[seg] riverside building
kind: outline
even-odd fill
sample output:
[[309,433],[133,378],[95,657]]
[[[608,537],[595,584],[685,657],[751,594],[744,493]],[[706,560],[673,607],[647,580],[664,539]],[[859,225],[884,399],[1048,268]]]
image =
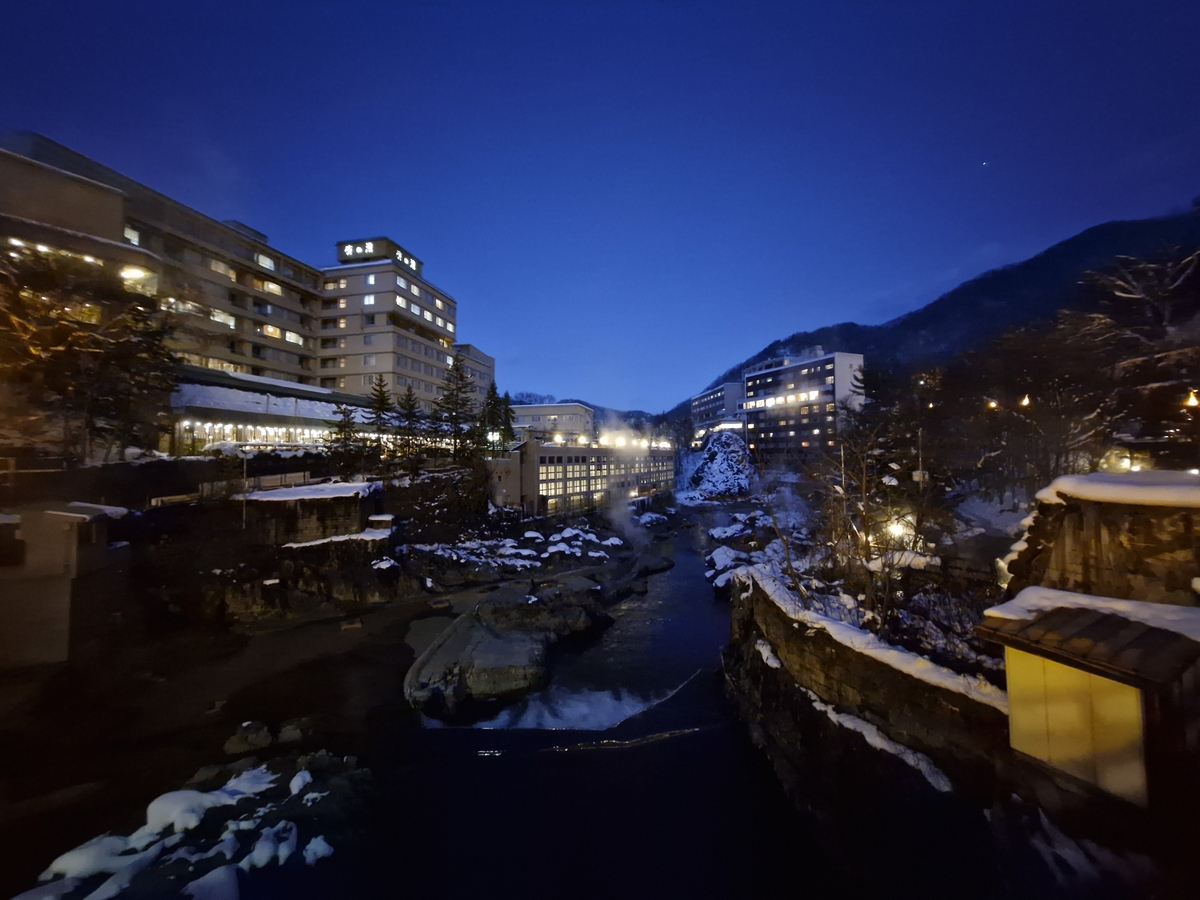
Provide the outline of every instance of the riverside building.
[[739,381],[725,383],[694,396],[691,401],[691,413],[695,440],[700,441],[709,431],[726,430],[733,430],[740,434],[745,435],[745,424],[742,411],[740,407],[745,395],[744,383]]
[[551,515],[595,509],[623,502],[643,502],[673,490],[675,452],[670,442],[618,437],[584,444],[527,440],[513,450],[488,460],[492,501],[496,506],[520,509],[529,515]]
[[514,430],[519,440],[541,440],[559,443],[579,443],[590,444],[595,438],[594,410],[582,403],[568,402],[562,403],[528,404],[514,405]]
[[390,389],[398,393],[411,386],[428,411],[442,391],[446,372],[456,353],[462,354],[478,393],[483,394],[494,379],[495,360],[471,344],[455,344],[458,332],[458,308],[455,300],[423,278],[424,263],[387,236],[368,239],[338,242],[338,265],[323,270],[321,312],[319,322],[320,386],[366,396],[377,376],[383,376]]
[[[278,397],[326,404],[364,401],[377,374],[398,394],[411,385],[427,411],[443,391],[446,369],[461,352],[480,401],[495,377],[495,359],[472,344],[458,342],[458,306],[452,297],[423,278],[424,262],[387,237],[338,242],[336,265],[321,270],[271,247],[265,234],[236,221],[218,221],[37,133],[24,132],[0,136],[0,230],[10,253],[64,253],[116,268],[132,287],[158,299],[160,307],[176,316],[171,348],[184,365],[181,382],[212,385],[231,406],[197,410],[227,440],[257,439],[263,434],[285,434],[300,442],[321,433],[313,417],[288,414],[280,421]],[[199,419],[184,405],[179,411],[172,445],[193,447],[197,442],[181,423]],[[234,397],[230,377],[239,380],[237,391],[262,394],[261,403]],[[286,386],[311,388],[291,398]]]
[[827,354],[818,346],[796,356],[768,360],[746,369],[743,374],[745,398],[740,405],[747,421],[745,434],[748,447],[760,456],[785,456],[830,449],[837,445],[837,416],[839,405],[845,402],[858,407],[863,400],[855,381],[863,366],[862,354],[836,352]]

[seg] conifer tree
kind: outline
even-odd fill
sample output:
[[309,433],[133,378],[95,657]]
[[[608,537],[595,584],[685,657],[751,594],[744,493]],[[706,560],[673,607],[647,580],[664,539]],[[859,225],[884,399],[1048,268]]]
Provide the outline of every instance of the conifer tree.
[[446,373],[443,394],[434,403],[434,419],[439,436],[445,440],[454,462],[461,463],[469,461],[476,451],[472,433],[478,417],[472,397],[474,386],[467,372],[462,355],[456,355]]
[[386,466],[386,459],[394,452],[392,432],[396,408],[393,398],[383,375],[377,374],[373,381],[368,404],[369,417],[368,423],[375,437],[371,441],[372,454],[380,468]]
[[330,424],[331,430],[325,439],[325,450],[334,473],[348,481],[362,472],[366,447],[366,443],[357,428],[355,421],[355,411],[350,407],[339,403],[335,408],[338,419]]
[[397,399],[396,420],[396,430],[398,438],[400,456],[405,459],[412,473],[416,474],[420,466],[422,445],[428,430],[428,420],[410,382],[403,394]]
[[514,424],[515,424],[515,414],[512,407],[512,402],[507,390],[500,400],[499,421],[499,430],[502,442],[508,443],[516,440]]

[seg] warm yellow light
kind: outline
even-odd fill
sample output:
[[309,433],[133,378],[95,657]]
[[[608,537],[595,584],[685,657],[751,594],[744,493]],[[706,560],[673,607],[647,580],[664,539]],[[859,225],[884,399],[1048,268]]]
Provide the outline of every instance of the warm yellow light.
[[1188,407],[1195,407],[1200,406],[1200,399],[1197,398],[1195,390],[1191,390],[1184,405]]
[[587,437],[584,435],[580,435],[577,442],[581,445],[587,445]]
[[1027,393],[1020,402],[1021,407],[1028,407],[1030,404],[1030,398]]
[[891,534],[898,537],[903,535],[906,529],[902,523],[898,522],[893,522],[888,529]]
[[555,434],[553,440],[554,443],[563,443],[563,436],[560,434]]
[[618,437],[616,440],[616,447],[626,447],[626,439],[623,437]]
[[988,401],[987,405],[989,409],[993,409],[997,408],[997,404],[996,401],[992,400],[993,401]]
[[16,247],[23,247],[25,246],[24,242],[18,239],[14,238],[9,238],[9,244]]
[[49,247],[45,245],[39,244],[35,248],[40,252],[45,253],[49,252]]
[[133,266],[129,266],[122,269],[119,274],[122,280],[133,281],[144,279],[148,273],[143,269]]

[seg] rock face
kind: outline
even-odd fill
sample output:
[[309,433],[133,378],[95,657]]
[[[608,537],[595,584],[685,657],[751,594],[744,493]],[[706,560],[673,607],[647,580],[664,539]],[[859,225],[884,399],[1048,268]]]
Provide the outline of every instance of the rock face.
[[269,746],[273,739],[267,726],[263,722],[251,721],[242,724],[236,733],[225,742],[224,749],[227,754],[238,755],[246,753]]
[[600,605],[601,586],[581,576],[569,576],[531,592],[528,582],[510,582],[480,603],[473,612],[462,615],[415,661],[404,681],[405,696],[416,708],[429,713],[455,715],[468,700],[487,700],[519,694],[539,687],[547,681],[547,649],[561,639],[593,632],[611,622]]
[[741,438],[730,432],[718,432],[710,437],[702,452],[703,458],[693,473],[688,486],[703,498],[740,496],[748,493],[753,468],[746,445]]

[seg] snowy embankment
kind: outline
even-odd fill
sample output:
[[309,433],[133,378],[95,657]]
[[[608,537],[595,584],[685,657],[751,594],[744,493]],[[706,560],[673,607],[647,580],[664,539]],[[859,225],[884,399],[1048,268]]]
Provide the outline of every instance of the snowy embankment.
[[1110,614],[1151,627],[1167,630],[1200,643],[1200,608],[1132,600],[1125,600],[1059,590],[1040,586],[1031,586],[1023,589],[1012,600],[986,610],[985,615],[993,617],[1022,620],[1031,619],[1038,613],[1060,608],[1086,609]]
[[310,866],[335,852],[325,835],[311,833],[318,821],[328,827],[338,814],[312,809],[316,803],[338,807],[354,789],[346,779],[370,775],[322,751],[297,760],[283,760],[229,774],[236,766],[202,770],[195,780],[225,779],[224,785],[211,790],[186,789],[168,792],[152,800],[147,808],[145,824],[128,836],[104,834],[56,857],[39,878],[43,885],[19,895],[13,900],[41,900],[47,898],[102,900],[120,895],[133,885],[139,896],[172,895],[237,900],[240,880],[256,869],[272,865]]
[[809,609],[772,574],[760,565],[751,565],[734,570],[733,580],[748,590],[755,583],[777,607],[792,620],[824,631],[833,639],[849,648],[928,684],[964,695],[1008,714],[1008,701],[1006,693],[978,676],[962,675],[907,650],[888,644],[869,632]]
[[254,491],[244,495],[237,495],[234,499],[244,499],[252,501],[279,501],[316,500],[336,498],[363,497],[382,489],[380,482],[330,482],[317,484]]

